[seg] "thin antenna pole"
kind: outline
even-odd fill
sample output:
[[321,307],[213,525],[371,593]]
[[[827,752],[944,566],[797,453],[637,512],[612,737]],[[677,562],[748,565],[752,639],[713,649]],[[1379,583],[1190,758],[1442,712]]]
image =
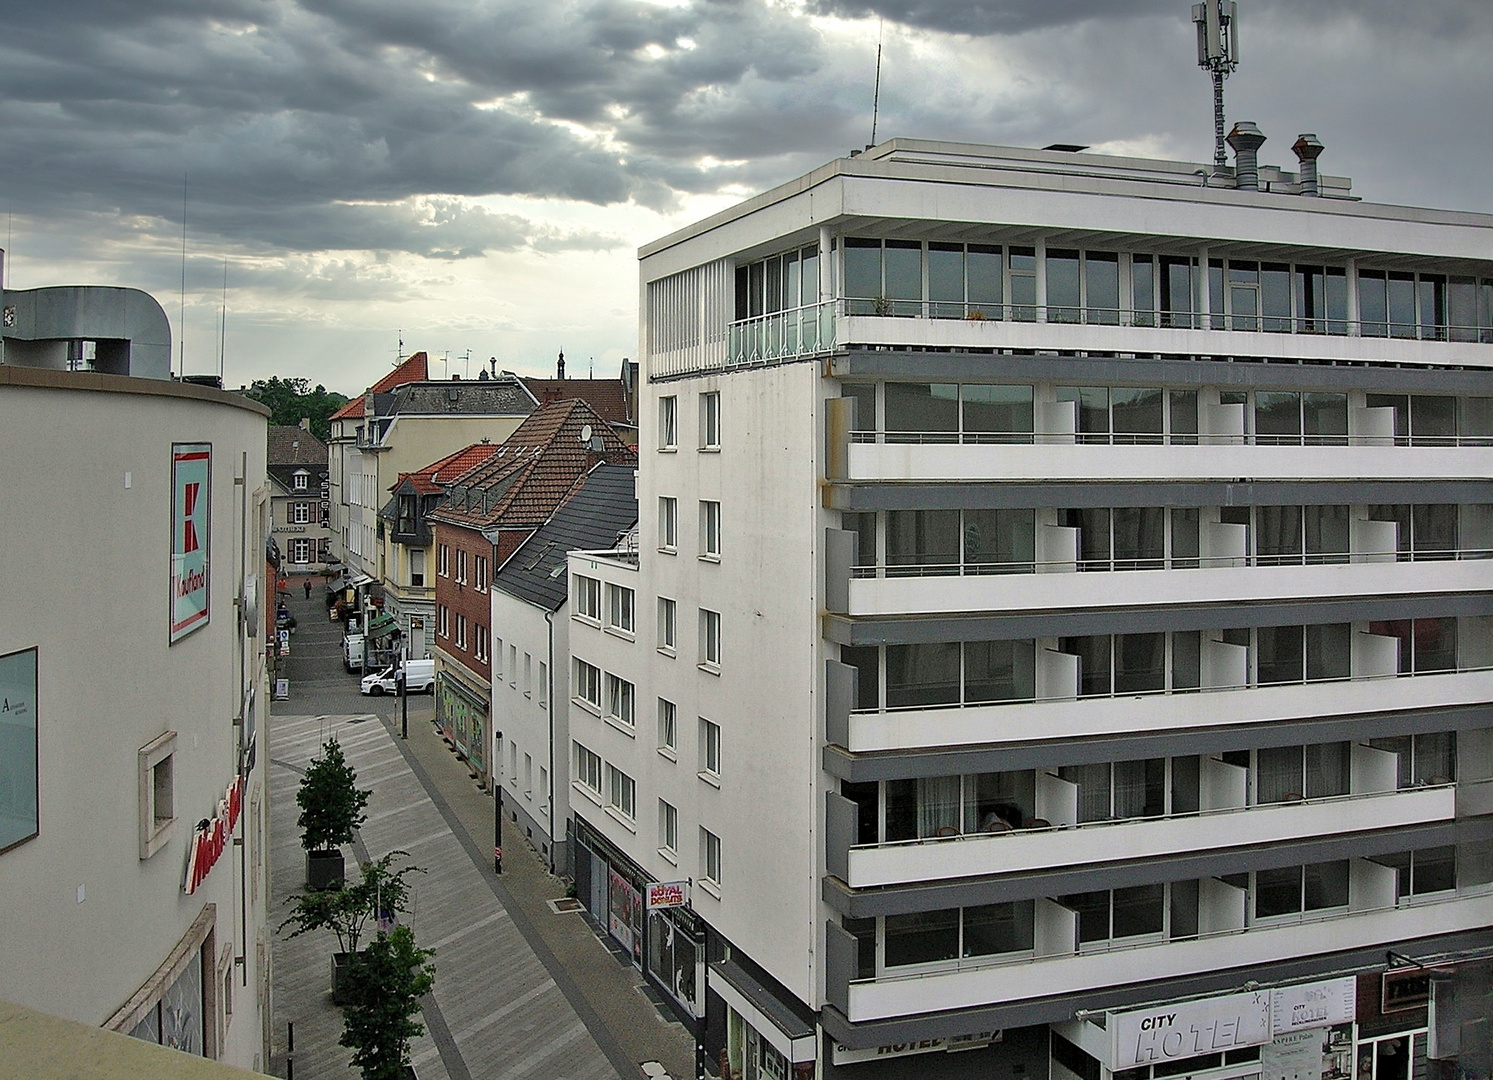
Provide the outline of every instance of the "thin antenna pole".
[[881,71],[882,53],[883,22],[879,17],[878,24],[878,40],[873,97],[873,121],[871,131],[871,142],[866,146],[868,150],[876,145],[876,136],[879,113],[879,87]]
[[181,257],[181,283],[178,343],[179,347],[179,377],[184,377],[185,303],[186,258],[187,244],[187,173],[184,171],[183,186],[182,234]]
[[220,330],[219,376],[220,388],[222,386],[226,370],[226,294],[228,275],[228,260],[225,255],[223,273],[223,285]]
[[13,261],[12,228],[12,213],[7,211],[7,240],[4,264],[4,281],[0,283],[0,288],[8,288],[12,278],[11,265]]

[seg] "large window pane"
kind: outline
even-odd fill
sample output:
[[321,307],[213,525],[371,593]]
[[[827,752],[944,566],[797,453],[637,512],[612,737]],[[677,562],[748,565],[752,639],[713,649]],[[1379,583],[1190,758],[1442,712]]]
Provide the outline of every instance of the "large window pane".
[[1325,286],[1326,294],[1327,333],[1340,335],[1348,333],[1348,315],[1346,270],[1341,267],[1328,267]]
[[1298,506],[1260,506],[1255,508],[1255,551],[1259,565],[1270,565],[1301,562],[1303,550],[1302,508]]
[[961,318],[965,315],[964,300],[964,250],[962,244],[930,243],[927,255],[928,269],[929,315],[935,318]]
[[892,780],[886,783],[885,828],[885,839],[888,843],[918,839],[917,781],[913,779]]
[[1346,505],[1322,505],[1303,507],[1307,561],[1313,563],[1344,563],[1348,561],[1350,545],[1350,507]]
[[1175,569],[1197,568],[1200,564],[1200,513],[1197,507],[1172,507],[1170,511],[1171,533],[1171,566]]
[[958,573],[960,561],[959,511],[945,511],[909,510],[887,512],[886,558],[889,574],[900,572],[894,568],[917,567],[921,569],[908,573]]
[[1172,662],[1171,667],[1171,685],[1173,690],[1197,689],[1200,685],[1200,670],[1201,634],[1197,630],[1171,633]]
[[1110,935],[1109,931],[1110,895],[1108,891],[1097,891],[1080,894],[1071,894],[1060,898],[1063,905],[1076,912],[1078,916],[1078,934],[1080,944],[1107,940]]
[[1019,321],[1035,321],[1037,316],[1036,309],[1036,257],[1034,248],[1014,246],[1008,249],[1008,266],[1010,278],[1012,318]]
[[959,923],[959,910],[955,908],[929,912],[920,912],[885,916],[884,964],[888,967],[922,964],[955,959],[958,955]]
[[1305,749],[1306,779],[1305,795],[1309,798],[1333,797],[1349,794],[1351,785],[1351,744],[1347,742],[1330,743],[1309,745]]
[[1415,619],[1413,625],[1414,654],[1413,668],[1416,674],[1433,672],[1452,671],[1457,670],[1457,620],[1453,617],[1434,619]]
[[840,650],[840,661],[856,669],[857,698],[855,707],[859,709],[876,709],[880,707],[879,678],[880,649],[875,646],[842,646]]
[[960,644],[955,642],[886,646],[887,677],[887,704],[889,708],[898,708],[957,703],[959,699],[960,667]]
[[1456,731],[1420,734],[1413,737],[1413,751],[1414,759],[1412,778],[1417,783],[1445,783],[1456,777]]
[[1166,525],[1165,510],[1161,507],[1120,507],[1113,510],[1113,554],[1116,570],[1159,569],[1163,568]]
[[1256,753],[1256,803],[1261,805],[1285,802],[1299,801],[1304,795],[1303,770],[1303,748],[1298,746],[1260,748]]
[[1381,271],[1359,271],[1358,279],[1361,331],[1364,336],[1388,336],[1388,314],[1386,284],[1386,275]]
[[1134,325],[1148,327],[1156,325],[1155,310],[1156,306],[1155,295],[1156,271],[1154,257],[1137,255],[1132,257],[1132,304],[1134,311]]
[[964,512],[964,560],[967,572],[1031,572],[1034,563],[1035,511],[1031,509],[973,510]]
[[886,240],[884,253],[885,265],[885,295],[891,302],[891,314],[902,316],[916,316],[922,313],[922,249],[919,241]]
[[1116,889],[1113,895],[1113,935],[1115,939],[1144,935],[1160,934],[1164,926],[1164,911],[1165,889],[1162,883],[1142,886]]
[[1076,402],[1077,426],[1080,442],[1107,442],[1110,429],[1109,404],[1109,389],[1105,387],[1082,387],[1060,386],[1055,389],[1057,402]]
[[1290,291],[1290,273],[1287,264],[1261,264],[1260,279],[1260,293],[1263,318],[1262,327],[1266,332],[1288,332],[1291,328],[1292,309]]
[[1077,785],[1078,819],[1079,824],[1112,819],[1112,771],[1110,763],[1096,763],[1085,765],[1059,767],[1058,774],[1061,780]]
[[841,512],[841,529],[857,533],[855,568],[873,568],[877,565],[876,514],[872,512]]
[[1115,325],[1119,323],[1120,296],[1119,291],[1118,258],[1117,253],[1086,252],[1084,256],[1084,267],[1086,278],[1087,321],[1094,324]]
[[845,295],[851,299],[847,305],[847,314],[876,314],[878,305],[876,299],[884,296],[882,284],[881,244],[879,240],[851,237],[844,240],[843,263],[844,287]]
[[1418,445],[1454,445],[1456,433],[1456,397],[1415,395],[1411,397],[1411,433],[1413,441]]
[[1316,624],[1305,627],[1306,679],[1313,681],[1347,679],[1351,677],[1351,623],[1335,624]]
[[1031,950],[1033,946],[1033,923],[1034,901],[1025,901],[965,908],[963,912],[963,955],[970,957]]
[[1413,338],[1416,334],[1416,303],[1414,279],[1412,274],[1391,272],[1388,276],[1388,303],[1390,327],[1390,337]]
[[1445,847],[1421,849],[1414,852],[1412,860],[1411,891],[1416,895],[1433,892],[1447,891],[1456,888],[1456,851],[1454,847]]
[[965,384],[961,387],[963,426],[966,441],[993,442],[1032,442],[1034,406],[1032,386],[978,385]]
[[985,319],[1001,319],[1003,311],[1002,253],[1000,246],[975,245],[968,245],[966,256],[967,298],[970,316]]
[[1197,268],[1192,258],[1162,257],[1160,261],[1162,277],[1161,284],[1162,325],[1177,327],[1192,327],[1196,325],[1194,314],[1198,309],[1197,298]]
[[1158,444],[1162,441],[1164,392],[1158,388],[1141,388],[1117,387],[1112,390],[1112,420],[1116,443],[1139,444]]
[[1114,687],[1116,694],[1131,694],[1159,691],[1165,689],[1165,633],[1134,633],[1116,635],[1114,639],[1115,674]]
[[1257,443],[1262,445],[1299,444],[1302,436],[1300,395],[1293,392],[1270,392],[1260,391],[1255,394],[1255,431]]
[[875,384],[865,383],[844,383],[841,388],[841,396],[855,401],[855,415],[853,425],[853,432],[876,432]]
[[1349,902],[1349,863],[1345,860],[1310,864],[1304,867],[1304,906],[1307,911],[1313,911],[1347,906]]
[[958,384],[939,384],[887,382],[885,388],[886,431],[889,441],[920,441],[951,442],[957,440],[959,417]]
[[1109,635],[1060,638],[1062,651],[1079,657],[1080,673],[1080,696],[1102,696],[1111,693],[1111,651],[1112,639]]
[[1060,511],[1059,519],[1062,526],[1079,529],[1079,570],[1106,571],[1111,570],[1110,523],[1110,510],[1106,508],[1066,509]]
[[1028,639],[1007,641],[965,642],[963,648],[964,674],[965,678],[964,699],[967,703],[1032,700],[1035,696],[1035,642]]
[[947,837],[959,835],[962,812],[960,789],[960,778],[956,776],[918,778],[918,833],[920,838]]
[[1021,827],[1034,811],[1035,783],[1035,772],[1029,770],[1021,772],[987,773],[968,775],[963,778],[965,799],[965,832],[999,832]]
[[1303,430],[1309,443],[1321,445],[1346,445],[1348,430],[1348,404],[1346,394],[1309,392],[1302,395]]
[[1046,254],[1048,322],[1071,323],[1079,321],[1080,293],[1079,254],[1076,250],[1049,249]]
[[1299,625],[1292,626],[1262,627],[1257,629],[1258,654],[1257,665],[1258,681],[1261,685],[1279,683],[1300,682],[1304,679],[1303,627]]
[[1413,507],[1411,513],[1412,549],[1418,558],[1434,558],[1443,554],[1448,557],[1458,548],[1458,507],[1448,504],[1421,504]]
[[1295,866],[1257,871],[1255,877],[1255,915],[1262,918],[1298,913],[1302,910],[1302,867]]
[[1120,819],[1161,816],[1165,811],[1165,760],[1160,758],[1117,762],[1113,766],[1113,815]]

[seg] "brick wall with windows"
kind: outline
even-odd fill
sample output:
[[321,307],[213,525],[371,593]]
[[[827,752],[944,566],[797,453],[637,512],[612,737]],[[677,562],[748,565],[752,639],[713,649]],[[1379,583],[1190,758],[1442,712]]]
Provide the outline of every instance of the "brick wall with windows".
[[485,681],[490,679],[491,622],[490,595],[485,589],[478,590],[472,571],[480,567],[485,578],[487,568],[494,564],[494,546],[479,531],[433,522],[433,535],[440,565],[440,552],[445,551],[446,574],[437,573],[434,579],[437,606],[450,612],[444,630],[437,619],[436,645],[445,653]]

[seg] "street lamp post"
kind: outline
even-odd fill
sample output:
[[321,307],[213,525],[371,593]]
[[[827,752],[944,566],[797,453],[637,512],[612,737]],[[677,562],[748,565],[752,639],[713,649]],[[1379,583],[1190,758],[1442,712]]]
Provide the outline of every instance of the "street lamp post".
[[[493,784],[495,803],[494,828],[494,873],[502,875],[502,830],[503,808],[503,789],[500,770],[495,768],[493,772],[494,780]],[[501,739],[501,732],[497,732],[497,738]]]
[[402,657],[398,682],[401,711],[401,739],[408,740],[408,690],[407,686],[409,653],[409,646],[407,640],[402,643],[401,652]]

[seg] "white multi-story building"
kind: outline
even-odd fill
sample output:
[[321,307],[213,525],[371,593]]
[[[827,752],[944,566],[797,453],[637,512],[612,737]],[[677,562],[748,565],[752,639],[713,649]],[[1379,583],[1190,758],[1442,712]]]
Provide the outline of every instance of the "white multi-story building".
[[[579,894],[678,1004],[704,1017],[703,1038],[735,1076],[850,1075],[1157,1077],[1248,1077],[1274,1071],[1294,1046],[1313,1074],[1399,1080],[1425,1055],[1426,1009],[1385,973],[1387,952],[1417,965],[1493,953],[1493,816],[1493,483],[1493,216],[1362,203],[1343,179],[1316,175],[1317,140],[1299,140],[1300,174],[1256,165],[1253,125],[1237,128],[1238,168],[898,139],[826,166],[641,249],[640,562],[573,554],[570,574],[635,590],[639,630],[631,643],[571,616],[572,857]],[[642,915],[646,884],[683,881],[689,905]],[[610,715],[608,679],[635,687],[634,722]]]

